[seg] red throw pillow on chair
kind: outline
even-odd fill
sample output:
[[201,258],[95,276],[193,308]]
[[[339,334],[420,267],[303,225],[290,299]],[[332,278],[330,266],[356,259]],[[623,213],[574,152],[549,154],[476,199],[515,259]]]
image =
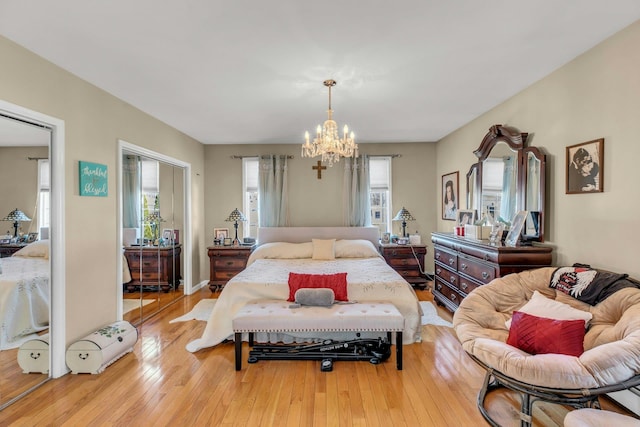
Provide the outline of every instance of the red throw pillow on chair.
[[324,288],[333,289],[335,296],[335,300],[340,301],[348,301],[346,273],[326,274],[303,274],[290,272],[288,281],[289,287],[289,296],[288,301],[292,302],[295,301],[295,294],[298,289],[303,288]]
[[579,357],[584,351],[583,343],[585,334],[585,320],[559,320],[535,316],[522,312],[515,311],[513,315],[507,344],[511,345],[531,354],[540,354],[551,353],[569,355]]

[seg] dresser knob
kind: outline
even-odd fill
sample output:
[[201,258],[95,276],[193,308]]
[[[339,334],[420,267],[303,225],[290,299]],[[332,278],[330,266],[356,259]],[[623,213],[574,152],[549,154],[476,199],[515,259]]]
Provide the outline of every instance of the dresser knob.
[[454,264],[454,259],[452,258],[449,259],[449,264],[452,265]]
[[463,263],[461,266],[461,269],[464,270],[467,268],[467,265]]
[[442,270],[439,268],[436,269],[436,274],[439,274],[437,275],[441,274]]
[[461,286],[462,290],[466,290],[468,286],[467,283],[462,283]]
[[455,283],[456,278],[454,277],[456,276],[451,276],[450,278],[450,282],[453,283]]
[[439,259],[440,261],[441,255],[438,251],[435,256],[435,257],[438,261]]
[[456,301],[457,297],[455,294],[451,294],[450,298],[452,301]]
[[485,271],[482,272],[482,277],[485,279],[489,277],[489,274]]
[[397,256],[397,251],[396,250],[392,250],[392,256]]

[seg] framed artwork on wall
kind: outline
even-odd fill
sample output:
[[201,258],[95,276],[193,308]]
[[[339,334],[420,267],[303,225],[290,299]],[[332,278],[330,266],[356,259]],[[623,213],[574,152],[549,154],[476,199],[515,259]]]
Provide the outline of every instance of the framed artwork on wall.
[[458,194],[459,196],[459,171],[449,173],[442,176],[442,219],[456,221],[458,217],[457,214],[459,207]]
[[603,192],[604,145],[604,138],[598,139],[566,147],[566,194],[575,194],[599,192]]

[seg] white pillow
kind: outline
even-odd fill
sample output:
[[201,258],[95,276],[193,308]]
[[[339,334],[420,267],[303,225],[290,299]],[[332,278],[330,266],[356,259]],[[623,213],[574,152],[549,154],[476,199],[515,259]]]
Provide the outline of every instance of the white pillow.
[[17,257],[40,257],[45,259],[49,259],[49,240],[40,240],[29,244],[23,248],[14,253],[12,256]]
[[337,240],[335,243],[335,258],[365,258],[380,257],[380,254],[371,241],[367,240],[356,239],[352,240]]
[[313,247],[311,242],[299,243],[277,242],[272,242],[261,245],[254,249],[247,262],[247,266],[252,264],[256,259],[288,259],[311,258],[313,253]]
[[336,240],[334,239],[325,240],[319,239],[312,239],[313,249],[312,259],[317,260],[335,260],[335,246]]
[[[526,304],[516,311],[523,312],[534,316],[560,320],[584,320],[586,328],[589,322],[592,318],[592,313],[574,308],[569,305],[546,297],[537,291],[534,291],[531,299]],[[509,330],[511,323],[511,318],[504,323]]]

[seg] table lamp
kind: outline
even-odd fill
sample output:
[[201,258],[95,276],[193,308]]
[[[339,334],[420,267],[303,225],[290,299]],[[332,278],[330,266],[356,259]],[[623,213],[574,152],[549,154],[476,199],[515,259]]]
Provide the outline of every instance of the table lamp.
[[23,213],[23,212],[16,208],[7,215],[2,221],[12,221],[14,228],[14,238],[17,238],[18,234],[19,222],[31,221],[32,220]]
[[407,237],[406,230],[406,221],[414,221],[415,219],[410,213],[410,212],[403,207],[396,215],[393,219],[395,221],[402,221],[402,233],[403,237]]
[[225,221],[230,222],[234,222],[235,234],[235,238],[233,242],[234,245],[239,245],[238,232],[238,221],[246,221],[246,219],[242,212],[240,211],[237,208],[233,210]]
[[144,222],[149,223],[151,228],[152,236],[152,244],[155,245],[157,240],[158,240],[160,223],[165,221],[164,220],[158,211],[152,211],[147,214],[144,218]]

